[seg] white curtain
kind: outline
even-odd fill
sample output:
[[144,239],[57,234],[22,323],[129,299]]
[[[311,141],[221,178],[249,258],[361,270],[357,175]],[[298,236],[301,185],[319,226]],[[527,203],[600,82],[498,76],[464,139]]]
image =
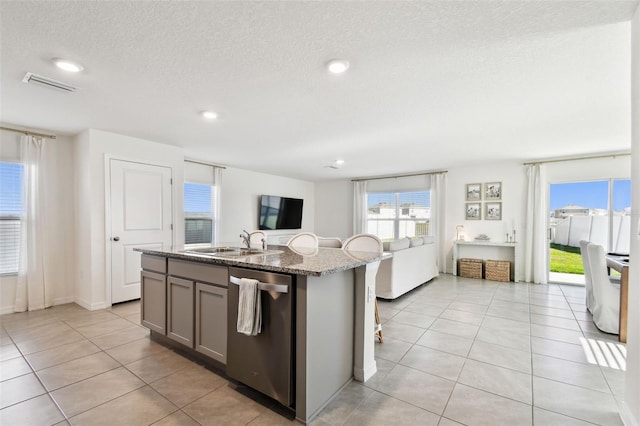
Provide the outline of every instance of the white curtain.
[[14,308],[15,312],[21,312],[47,308],[52,305],[52,284],[48,278],[45,269],[44,248],[46,244],[45,237],[45,231],[47,227],[47,216],[44,212],[44,197],[46,189],[46,179],[45,163],[43,160],[43,147],[48,141],[42,138],[29,135],[22,138],[21,143],[21,161],[23,165],[23,186],[22,190],[23,212],[21,219],[21,239],[18,278]]
[[214,203],[214,234],[215,239],[214,243],[218,243],[220,232],[220,222],[221,206],[220,199],[221,201],[222,179],[222,167],[214,167],[214,183],[215,187],[214,198],[215,196]]
[[354,181],[354,205],[353,203],[354,210],[353,233],[356,234],[367,233],[367,181]]
[[446,192],[446,177],[445,173],[431,174],[430,195],[431,203],[431,218],[430,220],[437,251],[437,265],[439,272],[446,272],[446,263],[447,259],[446,242],[445,238],[446,234],[446,204],[445,200]]
[[548,245],[547,238],[547,199],[545,185],[544,166],[540,165],[529,165],[527,168],[528,184],[527,189],[526,212],[524,243],[523,255],[524,261],[524,280],[527,282],[546,284],[547,280],[548,265],[547,254]]

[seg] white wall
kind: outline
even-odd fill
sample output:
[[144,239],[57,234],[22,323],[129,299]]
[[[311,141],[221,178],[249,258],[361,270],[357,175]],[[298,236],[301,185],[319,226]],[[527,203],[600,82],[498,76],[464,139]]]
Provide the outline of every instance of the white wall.
[[316,184],[315,232],[320,236],[327,237],[338,237],[344,240],[353,234],[353,182],[346,180],[320,182]]
[[[630,265],[640,265],[640,198],[636,195],[640,194],[640,55],[640,7],[636,9],[632,24],[631,57],[632,124],[632,162],[631,166],[632,188],[632,234],[630,252]],[[626,426],[640,426],[640,311],[636,302],[640,299],[640,268],[635,266],[630,268],[629,287],[629,301],[635,305],[628,310],[627,371],[625,377],[625,393],[622,405],[622,416]]]
[[[456,236],[456,225],[464,225],[467,240],[472,240],[480,234],[485,234],[490,237],[492,241],[505,242],[506,234],[516,230],[516,237],[518,241],[522,241],[524,225],[526,178],[525,168],[521,163],[505,162],[490,164],[484,164],[454,169],[450,169],[446,175],[447,183],[446,212],[447,272],[452,273],[453,246]],[[502,182],[502,220],[484,220],[484,201],[482,207],[482,220],[465,220],[466,184],[487,182]]]
[[108,283],[106,231],[108,227],[105,214],[106,197],[105,186],[105,158],[112,158],[166,166],[172,168],[174,183],[172,191],[173,202],[174,246],[181,247],[184,243],[183,191],[184,159],[182,148],[97,130],[88,129],[75,138],[75,152],[79,181],[76,185],[78,203],[76,204],[78,218],[77,227],[78,267],[77,272],[77,303],[88,309],[99,309],[107,306],[110,299]]
[[[525,167],[520,163],[509,163],[486,164],[449,170],[446,176],[447,183],[446,206],[446,236],[448,257],[447,271],[452,272],[452,248],[456,235],[456,225],[463,224],[469,239],[482,233],[486,234],[496,241],[504,241],[506,232],[512,229],[514,223],[519,232],[522,228],[524,211],[524,192],[526,185]],[[316,183],[316,218],[315,228],[318,235],[349,237],[353,232],[353,195],[352,182],[345,180]],[[465,185],[469,183],[480,183],[500,181],[503,185],[503,221],[465,221]]]
[[[526,168],[522,162],[501,162],[449,169],[446,175],[447,185],[445,230],[446,228],[447,272],[452,273],[453,243],[456,237],[456,225],[464,225],[467,241],[481,234],[486,234],[494,241],[505,241],[506,233],[516,230],[516,237],[519,242],[523,241],[527,179]],[[345,180],[316,183],[316,215],[315,232],[321,235],[346,237],[352,234],[353,198],[352,182]],[[548,183],[613,178],[630,178],[630,156],[621,156],[616,158],[607,158],[546,164]],[[465,197],[466,183],[502,182],[502,220],[465,220]],[[522,245],[518,245],[518,250],[521,258]],[[523,271],[522,264],[519,271]]]
[[[47,274],[47,279],[52,285],[52,301],[54,305],[72,302],[75,298],[75,257],[74,192],[73,141],[69,138],[60,135],[57,139],[49,141],[43,152],[43,160],[48,164],[45,169],[47,188],[43,195],[45,216],[44,254],[45,270]],[[7,131],[0,131],[0,159],[4,161],[19,161],[20,152],[19,145],[21,134]],[[0,277],[0,314],[12,312],[15,296],[16,276]]]
[[[221,228],[217,243],[236,243],[240,241],[239,235],[244,230],[250,231],[258,229],[259,211],[259,195],[273,195],[303,199],[302,231],[314,232],[315,208],[315,183],[234,168],[227,168],[222,171],[220,218]],[[278,236],[293,235],[301,230],[279,230],[275,231],[267,231],[268,243],[273,244],[278,243]]]
[[77,262],[75,273],[76,301],[84,300],[88,302],[92,297],[92,291],[91,280],[93,275],[92,270],[93,264],[91,246],[92,213],[91,204],[91,179],[92,175],[90,159],[90,132],[86,131],[75,137],[74,144],[74,156],[76,176],[74,183],[76,228],[76,258]]

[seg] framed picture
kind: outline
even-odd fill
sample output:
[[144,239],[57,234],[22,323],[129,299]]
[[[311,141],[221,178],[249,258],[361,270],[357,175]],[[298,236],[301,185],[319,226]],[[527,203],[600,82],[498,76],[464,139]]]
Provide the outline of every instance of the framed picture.
[[484,192],[485,201],[496,200],[501,200],[502,191],[502,187],[501,182],[489,182],[485,183]]
[[471,184],[467,184],[466,187],[466,201],[480,201],[481,199],[481,194],[482,184],[480,183],[473,183]]
[[465,219],[468,220],[480,220],[481,218],[481,203],[466,203]]
[[501,202],[486,202],[485,205],[485,220],[501,220],[502,215],[501,208]]

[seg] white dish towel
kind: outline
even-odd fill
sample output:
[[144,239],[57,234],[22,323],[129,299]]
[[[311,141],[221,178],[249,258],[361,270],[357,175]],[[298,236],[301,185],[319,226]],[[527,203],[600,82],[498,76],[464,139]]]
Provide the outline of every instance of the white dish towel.
[[261,292],[258,287],[259,283],[258,280],[245,278],[241,278],[239,285],[238,316],[237,317],[237,332],[250,336],[257,336],[261,331]]

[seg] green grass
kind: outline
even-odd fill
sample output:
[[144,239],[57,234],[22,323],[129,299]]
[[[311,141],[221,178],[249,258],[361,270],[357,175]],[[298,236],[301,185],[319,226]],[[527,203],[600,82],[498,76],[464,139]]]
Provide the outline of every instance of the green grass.
[[551,244],[550,253],[550,271],[553,272],[577,274],[584,274],[583,265],[579,247],[573,247],[556,244]]

